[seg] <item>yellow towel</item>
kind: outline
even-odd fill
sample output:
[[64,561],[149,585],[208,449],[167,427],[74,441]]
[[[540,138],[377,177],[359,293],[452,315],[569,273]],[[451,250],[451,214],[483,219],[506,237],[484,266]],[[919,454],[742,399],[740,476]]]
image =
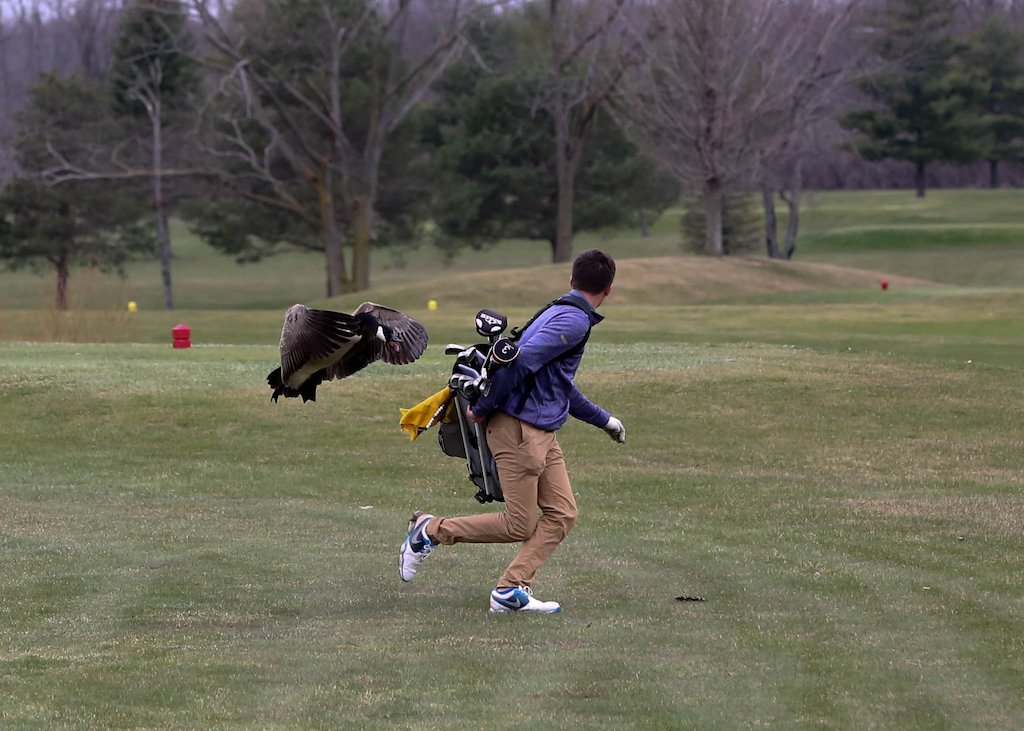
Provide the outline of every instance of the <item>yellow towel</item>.
[[454,402],[453,393],[447,386],[410,409],[401,409],[400,427],[410,435],[410,440],[414,440],[427,429],[442,421],[446,423],[451,420],[451,407]]

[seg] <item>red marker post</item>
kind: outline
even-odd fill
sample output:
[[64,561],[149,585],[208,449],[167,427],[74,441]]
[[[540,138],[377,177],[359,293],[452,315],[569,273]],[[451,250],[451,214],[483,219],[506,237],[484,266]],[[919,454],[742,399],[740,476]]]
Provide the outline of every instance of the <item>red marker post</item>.
[[190,340],[191,330],[189,326],[182,324],[180,324],[172,328],[173,348],[190,348],[191,344]]

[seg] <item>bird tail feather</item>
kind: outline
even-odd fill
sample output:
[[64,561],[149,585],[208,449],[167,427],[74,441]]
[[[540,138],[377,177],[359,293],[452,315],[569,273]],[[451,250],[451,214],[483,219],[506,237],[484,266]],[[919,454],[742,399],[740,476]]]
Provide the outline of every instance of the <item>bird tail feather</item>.
[[267,379],[269,386],[274,390],[271,398],[276,404],[280,395],[288,396],[287,389],[282,380],[281,375],[281,368],[279,367],[268,374]]

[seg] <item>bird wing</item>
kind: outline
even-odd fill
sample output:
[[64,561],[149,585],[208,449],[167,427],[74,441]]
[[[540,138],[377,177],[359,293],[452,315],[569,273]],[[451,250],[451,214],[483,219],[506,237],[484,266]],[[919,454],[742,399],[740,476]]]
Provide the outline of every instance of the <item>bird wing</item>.
[[285,313],[280,343],[282,379],[286,384],[290,376],[303,369],[315,366],[314,371],[326,367],[335,358],[352,346],[352,341],[360,335],[360,322],[350,314],[308,308],[301,304],[296,304]]
[[427,332],[424,326],[416,320],[396,310],[371,302],[363,302],[352,315],[367,313],[376,318],[381,325],[391,329],[392,335],[388,342],[382,342],[378,339],[372,338],[373,360],[381,359],[390,364],[399,365],[410,364],[419,358],[425,350],[428,340]]
[[351,347],[345,351],[337,361],[327,368],[324,378],[326,380],[334,380],[344,378],[351,375],[364,368],[376,359],[374,343],[380,343],[375,334],[366,334],[358,341],[353,343]]

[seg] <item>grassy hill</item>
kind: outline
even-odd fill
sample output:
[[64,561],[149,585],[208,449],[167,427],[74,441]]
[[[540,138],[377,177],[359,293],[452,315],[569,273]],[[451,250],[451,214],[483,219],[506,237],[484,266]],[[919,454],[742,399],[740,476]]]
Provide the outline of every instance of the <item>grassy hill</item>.
[[[622,263],[617,295],[625,302],[695,303],[805,290],[825,292],[874,286],[883,275],[900,286],[930,282],[963,286],[1018,286],[1024,283],[1024,191],[931,191],[923,201],[906,191],[818,193],[807,195],[796,259],[784,265],[757,258],[713,261],[684,254],[679,244],[679,210],[668,210],[647,238],[630,231],[608,231],[579,235],[575,248],[603,247]],[[539,242],[509,241],[483,251],[467,251],[448,263],[431,246],[376,251],[370,297],[408,307],[431,298],[475,306],[478,292],[494,293],[494,306],[541,300],[562,289],[568,276],[566,267],[550,266],[548,245]],[[179,310],[242,309],[281,309],[295,302],[323,302],[323,256],[315,253],[293,253],[241,266],[195,239],[182,225],[174,227],[175,262],[173,272],[176,304]],[[153,260],[130,263],[126,279],[77,270],[70,281],[73,308],[119,310],[131,299],[147,312],[163,309],[158,266]],[[53,275],[0,272],[0,310],[47,310],[52,306]],[[863,269],[867,273],[838,271],[836,267]],[[362,297],[344,298],[343,306]]]
[[[846,289],[875,289],[887,274],[825,264],[773,261],[765,258],[733,257],[718,259],[688,256],[662,257],[619,260],[612,304],[677,305],[744,299],[761,295],[809,290]],[[431,298],[448,305],[469,308],[486,303],[493,307],[516,307],[525,303],[540,302],[568,288],[571,267],[567,264],[437,276],[400,285],[383,285],[374,289],[373,296],[402,307],[416,308]],[[889,276],[892,286],[931,286],[935,283],[909,277]],[[361,294],[339,298],[345,304],[361,302]]]

